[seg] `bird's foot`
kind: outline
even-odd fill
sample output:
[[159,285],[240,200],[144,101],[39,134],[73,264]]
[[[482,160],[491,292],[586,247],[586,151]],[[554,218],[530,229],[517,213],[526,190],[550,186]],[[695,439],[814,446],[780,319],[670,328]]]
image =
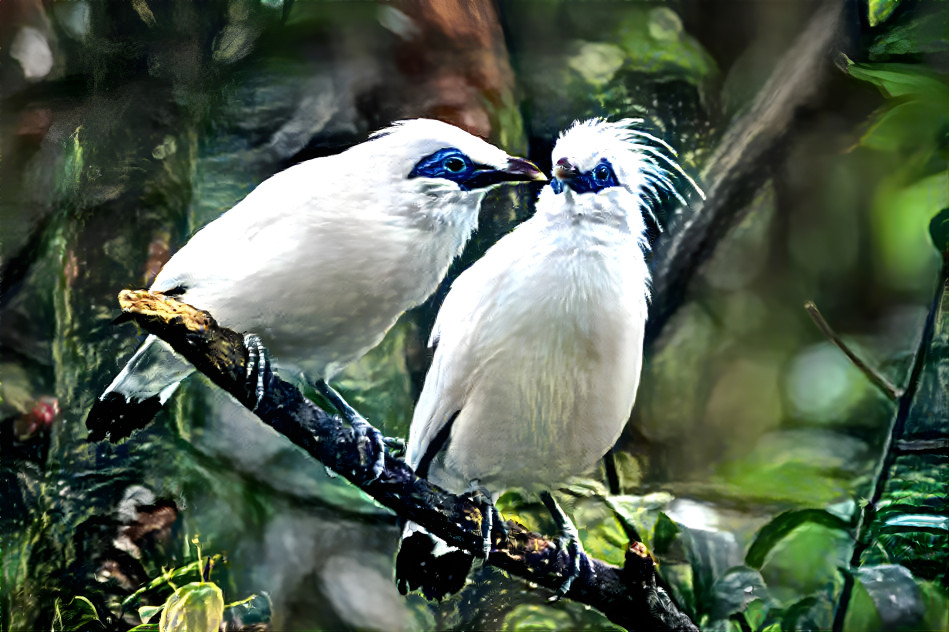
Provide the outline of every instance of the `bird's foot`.
[[507,527],[492,501],[489,493],[474,480],[470,490],[463,495],[479,507],[481,516],[480,525],[480,533],[482,540],[482,546],[480,551],[471,551],[471,553],[486,560],[493,549],[492,533],[495,524],[507,535]]
[[369,466],[369,475],[366,482],[373,482],[379,479],[385,471],[385,458],[386,454],[385,437],[367,421],[354,409],[324,380],[319,380],[315,386],[318,392],[322,395],[336,408],[339,413],[352,427],[354,437],[360,457],[360,465],[364,467]]
[[269,355],[260,338],[254,334],[244,334],[244,344],[248,354],[248,360],[246,370],[246,384],[256,382],[254,396],[254,405],[251,410],[256,413],[262,402],[267,389],[268,377],[272,372]]
[[353,419],[348,420],[353,429],[355,439],[360,455],[360,463],[363,467],[371,463],[370,469],[371,473],[368,482],[377,481],[385,471],[385,461],[386,449],[383,435],[363,418],[359,415]]
[[568,552],[568,566],[562,583],[550,601],[557,601],[565,596],[569,591],[573,583],[581,575],[581,559],[589,565],[589,561],[583,549],[576,527],[549,492],[541,492],[542,501],[550,513],[560,531],[558,542],[559,546]]
[[383,441],[387,449],[392,456],[400,459],[404,458],[406,451],[406,443],[404,439],[397,437],[392,437],[384,436]]

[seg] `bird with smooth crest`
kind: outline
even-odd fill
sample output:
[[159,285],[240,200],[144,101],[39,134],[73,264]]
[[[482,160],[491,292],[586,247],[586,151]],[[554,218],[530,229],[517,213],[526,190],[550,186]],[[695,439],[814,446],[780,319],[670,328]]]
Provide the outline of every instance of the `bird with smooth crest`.
[[[210,312],[222,326],[258,335],[281,369],[300,373],[327,395],[345,417],[353,413],[325,382],[376,345],[403,312],[419,304],[432,294],[476,227],[480,203],[489,189],[502,183],[547,180],[536,167],[452,125],[435,120],[417,119],[398,122],[339,154],[305,161],[267,179],[235,206],[197,232],[163,267],[150,288]],[[148,337],[93,406],[86,420],[90,439],[120,439],[146,424],[194,368],[154,335]]]

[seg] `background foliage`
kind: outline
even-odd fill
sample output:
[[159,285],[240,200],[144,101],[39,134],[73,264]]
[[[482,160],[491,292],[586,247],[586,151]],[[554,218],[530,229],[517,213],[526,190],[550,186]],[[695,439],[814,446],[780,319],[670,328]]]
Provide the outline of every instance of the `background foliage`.
[[[157,422],[120,446],[87,444],[82,422],[87,408],[138,343],[133,329],[113,325],[118,289],[143,286],[193,231],[231,206],[269,174],[304,159],[334,153],[396,118],[438,115],[548,166],[555,135],[575,118],[638,116],[679,150],[682,163],[702,181],[731,124],[745,113],[814,13],[812,3],[708,1],[566,3],[552,0],[506,0],[494,3],[237,0],[191,3],[9,0],[0,4],[0,366],[2,624],[6,629],[125,629],[154,619],[166,601],[211,595],[196,609],[218,607],[191,539],[220,556],[210,580],[223,589],[223,625],[236,629],[613,629],[603,617],[568,602],[548,605],[538,590],[486,568],[462,594],[440,605],[398,596],[390,577],[398,532],[395,518],[312,463],[201,380],[194,378]],[[630,535],[640,536],[660,562],[660,573],[679,602],[705,630],[946,630],[947,620],[949,313],[944,293],[949,197],[949,7],[935,0],[843,2],[842,28],[822,68],[807,69],[821,89],[779,142],[747,207],[695,275],[685,302],[649,347],[636,410],[617,451],[622,490],[609,495],[598,472],[587,473],[562,494],[591,555],[619,563]],[[423,343],[446,286],[426,305],[405,317],[376,350],[341,376],[338,385],[354,405],[389,435],[404,435],[428,360]],[[484,206],[479,233],[449,277],[454,276],[529,212],[534,191],[496,191]],[[812,299],[855,351],[905,392],[891,402],[815,328],[800,305]],[[513,489],[500,500],[501,512],[539,529],[551,529],[537,500]],[[688,217],[688,209],[659,208],[666,232],[656,236],[657,249]]]

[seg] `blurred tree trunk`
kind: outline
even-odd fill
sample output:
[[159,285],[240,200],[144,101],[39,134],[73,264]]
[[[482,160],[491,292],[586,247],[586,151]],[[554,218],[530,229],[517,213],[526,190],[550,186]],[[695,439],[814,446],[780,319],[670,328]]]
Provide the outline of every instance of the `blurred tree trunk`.
[[[81,43],[61,41],[66,75],[90,76],[86,89],[75,94],[72,84],[47,86],[53,94],[39,98],[51,109],[51,128],[45,142],[52,163],[37,161],[32,168],[53,170],[55,185],[44,194],[53,217],[45,256],[51,264],[47,273],[27,279],[28,290],[53,296],[52,354],[62,422],[52,426],[46,469],[39,484],[35,519],[19,543],[20,572],[24,573],[13,595],[11,627],[18,630],[45,626],[53,598],[96,593],[92,588],[106,558],[115,552],[116,521],[110,514],[127,486],[155,474],[155,456],[173,448],[169,441],[150,436],[150,447],[140,450],[103,450],[85,440],[84,414],[96,393],[106,385],[121,358],[127,357],[138,341],[111,325],[115,288],[132,283],[148,283],[172,250],[186,235],[196,137],[194,104],[183,102],[182,93],[201,78],[201,51],[208,37],[204,20],[188,5],[177,5],[166,14],[138,14],[129,5],[94,4],[90,6],[89,31]],[[128,76],[130,66],[151,71]],[[142,580],[133,574],[118,583]],[[71,581],[53,582],[64,573]]]

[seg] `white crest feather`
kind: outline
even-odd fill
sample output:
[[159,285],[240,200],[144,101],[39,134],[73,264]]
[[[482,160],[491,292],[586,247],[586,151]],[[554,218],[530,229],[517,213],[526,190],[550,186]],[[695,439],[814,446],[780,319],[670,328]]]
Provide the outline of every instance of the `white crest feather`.
[[644,121],[639,118],[627,118],[612,122],[599,117],[583,121],[575,121],[571,127],[561,133],[555,149],[555,154],[566,153],[581,161],[577,166],[583,170],[592,168],[593,164],[582,164],[583,157],[594,162],[597,155],[610,154],[620,160],[621,169],[629,176],[641,175],[635,185],[643,203],[643,208],[661,228],[652,208],[660,201],[662,192],[674,196],[682,205],[687,202],[675,185],[674,179],[681,176],[704,201],[705,194],[695,181],[678,163],[675,150],[662,139],[639,128]]

